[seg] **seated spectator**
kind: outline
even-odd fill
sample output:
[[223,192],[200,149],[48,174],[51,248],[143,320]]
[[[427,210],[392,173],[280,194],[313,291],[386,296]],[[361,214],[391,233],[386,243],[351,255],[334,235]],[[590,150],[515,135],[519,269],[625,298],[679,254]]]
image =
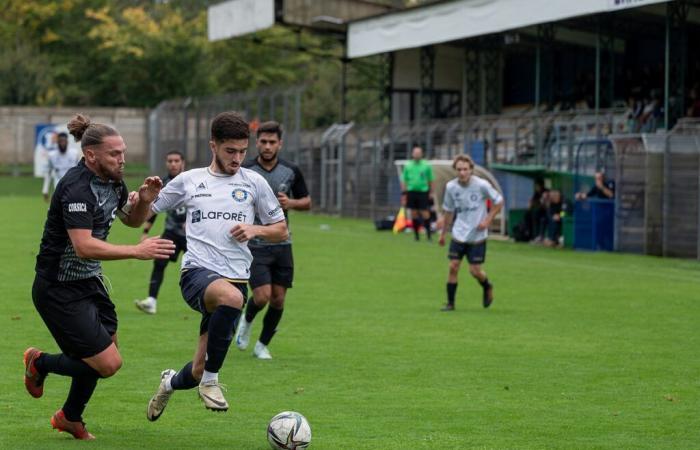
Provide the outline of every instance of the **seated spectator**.
[[524,220],[528,227],[527,233],[528,235],[528,240],[534,239],[538,241],[542,240],[545,231],[546,213],[545,205],[547,200],[548,190],[545,186],[544,180],[540,179],[536,179],[534,183],[534,191],[528,205],[528,210],[525,215]]
[[630,96],[628,100],[626,115],[627,123],[627,131],[631,133],[635,133],[639,132],[640,126],[640,119],[644,107],[642,102],[636,99],[635,96]]
[[584,200],[588,198],[607,199],[614,199],[615,185],[614,180],[605,180],[604,172],[600,171],[595,173],[595,184],[587,193],[581,192],[575,194],[576,200]]
[[569,207],[566,203],[560,191],[556,190],[551,190],[548,196],[548,200],[546,210],[546,236],[544,240],[544,246],[555,247],[561,246],[561,240],[563,225],[563,218],[569,211]]
[[700,118],[700,83],[696,83],[691,89],[689,95],[690,99],[689,104],[687,111],[687,117]]

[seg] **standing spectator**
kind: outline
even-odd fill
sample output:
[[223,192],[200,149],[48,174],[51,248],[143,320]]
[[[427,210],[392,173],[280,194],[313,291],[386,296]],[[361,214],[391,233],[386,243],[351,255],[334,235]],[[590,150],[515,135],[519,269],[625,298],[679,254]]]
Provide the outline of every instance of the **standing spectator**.
[[607,199],[614,199],[615,185],[614,181],[606,179],[602,170],[595,173],[595,185],[586,193],[580,192],[575,195],[576,200],[584,200],[588,198]]
[[45,201],[49,202],[49,193],[51,180],[53,180],[54,190],[61,179],[69,169],[77,165],[80,157],[76,150],[68,147],[68,133],[62,132],[57,135],[57,149],[53,150],[48,153],[48,169],[45,175],[42,193]]
[[402,172],[401,182],[402,198],[400,203],[411,211],[411,217],[416,241],[420,240],[419,233],[420,228],[424,223],[428,241],[431,239],[430,214],[430,198],[432,197],[434,176],[431,165],[423,159],[423,151],[421,147],[415,146],[412,151],[412,160],[407,163]]

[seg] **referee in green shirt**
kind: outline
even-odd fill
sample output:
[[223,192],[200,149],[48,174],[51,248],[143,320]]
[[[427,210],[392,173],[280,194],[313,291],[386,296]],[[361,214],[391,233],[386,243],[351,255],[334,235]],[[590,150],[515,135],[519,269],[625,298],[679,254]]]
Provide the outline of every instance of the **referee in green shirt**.
[[430,216],[430,200],[432,196],[434,176],[431,165],[423,159],[423,151],[421,147],[415,146],[412,150],[412,160],[407,163],[403,170],[401,178],[401,185],[402,193],[401,202],[402,206],[410,209],[412,222],[416,240],[419,241],[419,229],[422,224],[425,227],[428,240],[431,240]]

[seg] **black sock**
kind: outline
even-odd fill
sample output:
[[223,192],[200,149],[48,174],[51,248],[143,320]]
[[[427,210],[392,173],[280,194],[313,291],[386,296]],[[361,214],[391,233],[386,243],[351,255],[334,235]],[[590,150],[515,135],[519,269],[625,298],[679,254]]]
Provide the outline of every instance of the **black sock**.
[[214,311],[210,319],[208,328],[207,359],[205,363],[205,370],[212,373],[217,373],[222,366],[231,342],[233,335],[234,326],[241,312],[239,309],[224,305],[219,305]]
[[277,330],[277,326],[281,319],[283,313],[283,309],[276,309],[270,306],[268,308],[263,320],[263,328],[260,337],[260,342],[267,346],[271,340]]
[[414,218],[412,224],[414,229],[415,237],[416,240],[419,240],[420,236],[419,235],[419,231],[420,227],[422,224],[422,219],[420,218]]
[[52,354],[42,353],[36,360],[35,364],[40,373],[53,373],[65,376],[78,377],[93,376],[99,378],[99,373],[82,360],[72,358],[63,354]]
[[453,305],[454,305],[455,301],[455,297],[457,288],[457,283],[449,283],[449,281],[446,285],[447,289],[447,292],[448,304]]
[[199,382],[195,379],[192,373],[192,368],[193,364],[191,360],[175,375],[172,378],[170,382],[171,386],[174,390],[184,390],[191,389],[198,386]]
[[165,269],[169,260],[164,258],[164,260],[158,259],[160,260],[155,260],[153,269],[149,285],[149,297],[157,298],[160,287],[163,281]]
[[430,240],[431,240],[432,233],[431,230],[431,222],[430,218],[429,218],[425,220],[424,224],[426,231],[427,239]]
[[488,278],[484,278],[484,280],[482,281],[477,279],[477,280],[482,287],[483,288],[487,288],[490,284]]
[[260,310],[261,311],[264,307],[258,306],[255,302],[252,296],[247,303],[245,314],[245,319],[248,323],[252,322]]
[[96,387],[99,378],[95,376],[81,376],[79,377],[73,377],[68,396],[62,408],[67,420],[73,422],[78,421],[82,421],[82,415]]

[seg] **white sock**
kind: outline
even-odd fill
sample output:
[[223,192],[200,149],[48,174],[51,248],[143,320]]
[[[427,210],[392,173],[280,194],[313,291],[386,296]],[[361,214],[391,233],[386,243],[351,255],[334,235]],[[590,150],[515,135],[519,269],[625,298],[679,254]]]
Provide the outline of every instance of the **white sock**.
[[203,374],[200,383],[203,383],[211,381],[218,382],[218,373],[209,372],[205,370],[204,369]]
[[166,391],[169,392],[169,393],[174,391],[173,387],[172,389],[171,381],[173,377],[170,377],[166,379],[165,384]]
[[157,300],[156,298],[150,296],[146,299],[148,302],[149,303],[156,304]]

